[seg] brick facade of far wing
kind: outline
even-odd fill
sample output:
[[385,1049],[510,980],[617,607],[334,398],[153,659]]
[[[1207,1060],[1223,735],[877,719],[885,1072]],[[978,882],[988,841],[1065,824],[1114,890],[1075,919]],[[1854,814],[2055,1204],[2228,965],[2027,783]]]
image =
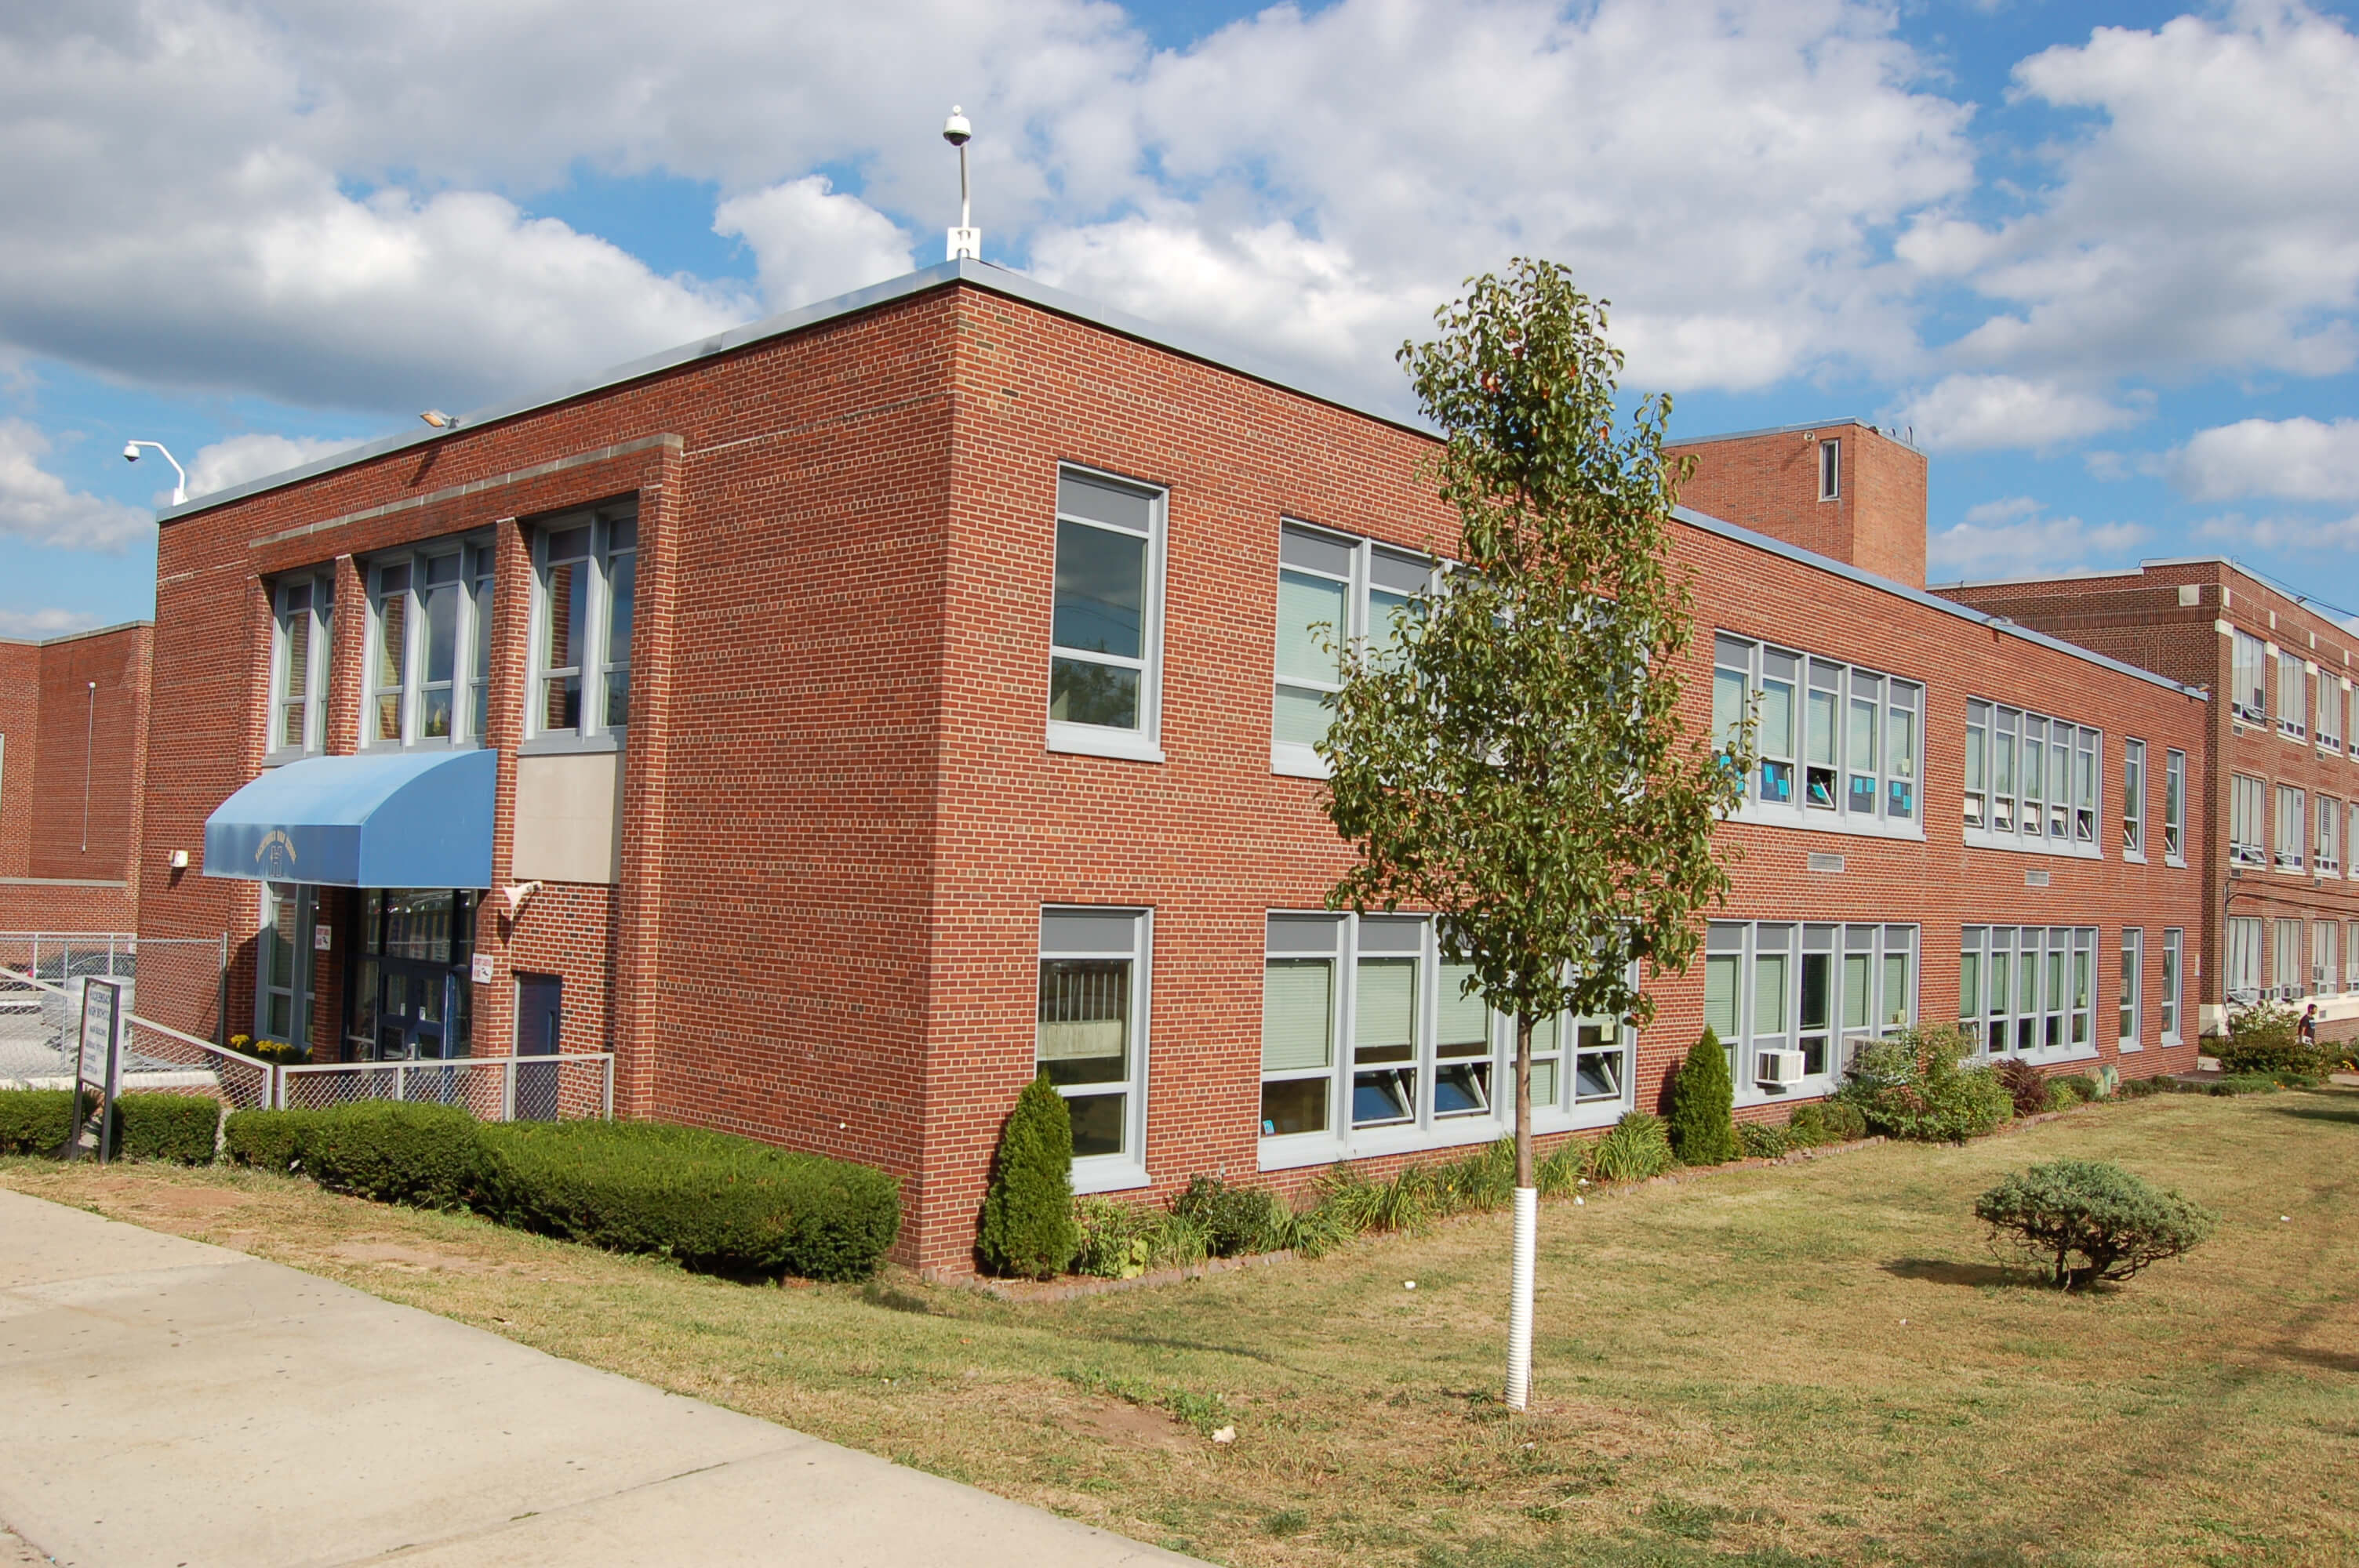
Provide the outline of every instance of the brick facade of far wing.
[[0,931],[94,934],[132,932],[142,866],[139,846],[152,627],[136,622],[38,642],[0,641]]
[[[2319,1003],[2325,1038],[2359,1038],[2359,875],[2354,874],[2350,839],[2359,826],[2359,711],[2354,711],[2352,685],[2359,684],[2359,635],[2291,595],[2219,559],[2149,562],[2136,571],[2045,580],[1944,586],[1942,595],[2215,693],[2208,717],[2197,843],[2206,890],[2201,988],[2207,1033],[2221,1029],[2230,976],[2229,920],[2260,921],[2254,986],[2302,1006]],[[2232,855],[2234,780],[2240,775],[2261,784],[2260,863],[2237,864]],[[2261,704],[2237,689],[2234,649],[2238,632],[2260,644]],[[2279,844],[2279,786],[2301,791],[2303,844]],[[2280,719],[2286,705],[2288,652],[2298,662],[2306,691],[2297,695],[2300,734]],[[2321,814],[2330,809],[2341,817],[2332,867],[2321,862]],[[2279,922],[2302,925],[2291,970],[2280,961]],[[2331,747],[2319,739],[2321,700],[2337,703]]]
[[[200,842],[206,814],[263,767],[274,580],[332,567],[340,583],[326,751],[353,751],[364,647],[360,565],[392,548],[462,535],[491,543],[498,560],[486,741],[501,753],[493,884],[510,884],[535,619],[527,613],[536,521],[572,506],[636,496],[639,565],[617,871],[611,882],[550,881],[510,918],[495,894],[475,925],[495,979],[472,988],[476,1053],[507,1049],[520,975],[560,977],[566,1046],[618,1053],[617,1113],[690,1122],[879,1164],[905,1180],[904,1260],[950,1273],[971,1268],[974,1220],[1000,1119],[1035,1067],[1044,906],[1151,911],[1143,1052],[1145,1199],[1208,1172],[1299,1187],[1316,1168],[1272,1160],[1259,1137],[1266,929],[1270,911],[1316,910],[1345,860],[1309,780],[1273,768],[1272,708],[1281,519],[1411,549],[1448,546],[1450,522],[1416,478],[1423,435],[1171,347],[972,263],[735,346],[171,516],[162,531],[156,725],[147,795],[149,842]],[[1710,726],[1715,628],[1926,683],[1918,838],[1735,824],[1735,920],[1911,927],[1910,1003],[1927,1022],[1956,1016],[1962,925],[2097,929],[2093,1041],[2053,1059],[2147,1072],[2188,1065],[2192,1041],[2167,1050],[2149,1006],[2138,1051],[2123,1057],[2110,1030],[2120,930],[2200,925],[2199,873],[2162,864],[1970,849],[1960,840],[1957,748],[1968,696],[2026,704],[2165,746],[2200,747],[2206,706],[2194,696],[1702,518],[1679,526],[1679,554],[1698,573],[1700,629],[1687,694],[1699,734]],[[1060,464],[1155,487],[1162,492],[1159,760],[1050,748],[1047,723]],[[232,929],[244,995],[254,987],[256,884],[190,876],[147,895],[144,930]],[[1659,1102],[1665,1072],[1701,1027],[1704,982],[1698,972],[1651,980],[1662,1002],[1620,1097],[1582,1124]],[[1479,1118],[1389,1145],[1374,1168],[1496,1133]],[[334,963],[323,966],[314,1050],[342,1049]],[[352,893],[331,890],[318,903],[334,952],[347,951]],[[2119,750],[2106,752],[2108,814],[2118,814]],[[1746,1116],[1781,1115],[1776,1096],[1747,1091]]]

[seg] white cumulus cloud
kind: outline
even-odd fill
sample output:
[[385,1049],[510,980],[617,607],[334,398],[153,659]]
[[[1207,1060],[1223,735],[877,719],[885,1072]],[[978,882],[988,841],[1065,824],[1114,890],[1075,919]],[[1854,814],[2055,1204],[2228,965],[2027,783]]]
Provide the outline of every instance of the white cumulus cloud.
[[272,433],[247,433],[199,448],[190,462],[188,493],[194,498],[291,469],[356,444],[347,439],[293,437]]
[[101,623],[101,617],[86,612],[50,608],[30,611],[0,609],[0,637],[26,640],[42,640],[92,628]]
[[2054,383],[2002,374],[1952,374],[1907,402],[1889,418],[1892,424],[1914,427],[1919,444],[1936,451],[2017,448],[2045,449],[2135,422],[2140,416],[2092,393],[2069,389]]
[[763,299],[770,311],[783,311],[899,276],[913,268],[909,240],[891,220],[855,196],[834,192],[827,177],[814,175],[726,200],[718,206],[712,229],[723,235],[742,238],[756,253]]
[[[2202,537],[2220,541],[2232,548],[2239,546],[2265,551],[2314,551],[2324,547],[2359,552],[2359,514],[2339,518],[2277,515],[2253,517],[2233,513],[2208,518],[2198,524],[2196,532]],[[2331,594],[2338,590],[2331,585],[2321,585],[2319,590]]]
[[2130,554],[2147,535],[2146,528],[2127,522],[2089,525],[2076,516],[2049,517],[2042,503],[2029,497],[2011,497],[1970,507],[1959,523],[1928,534],[1928,571],[1933,580],[2031,576],[2129,564]]
[[2164,469],[2174,486],[2191,500],[2209,502],[2265,495],[2301,501],[2359,501],[2359,418],[2343,417],[2325,422],[2305,416],[2281,420],[2254,418],[2200,431],[2165,459]]
[[0,533],[39,546],[120,552],[133,543],[154,534],[153,515],[121,503],[71,489],[63,480],[40,465],[52,449],[49,438],[27,420],[0,417]]

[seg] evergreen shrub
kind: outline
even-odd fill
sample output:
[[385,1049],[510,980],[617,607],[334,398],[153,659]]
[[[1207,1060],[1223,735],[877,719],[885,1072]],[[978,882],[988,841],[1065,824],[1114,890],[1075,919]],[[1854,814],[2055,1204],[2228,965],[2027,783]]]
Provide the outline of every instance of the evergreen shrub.
[[979,1225],[978,1249],[986,1266],[1002,1275],[1043,1279],[1065,1270],[1081,1248],[1082,1237],[1074,1219],[1071,1176],[1072,1148],[1070,1116],[1062,1098],[1044,1073],[1025,1087],[1003,1129]]
[[1797,1147],[1788,1129],[1774,1125],[1748,1122],[1736,1128],[1738,1143],[1743,1155],[1747,1158],[1777,1158]]
[[119,1157],[164,1161],[190,1165],[211,1164],[215,1157],[222,1107],[219,1101],[208,1096],[166,1092],[135,1092],[116,1098],[114,1150]]
[[1971,1048],[1954,1024],[1913,1027],[1863,1047],[1838,1098],[1860,1111],[1871,1130],[1904,1140],[1958,1142],[1990,1132],[2009,1119],[2014,1098],[1989,1068],[1963,1069],[1959,1061]]
[[227,1155],[234,1164],[285,1173],[300,1162],[302,1130],[308,1119],[319,1113],[306,1110],[246,1109],[231,1112],[224,1124],[223,1134]]
[[2010,1175],[1982,1194],[1973,1206],[1976,1217],[1991,1226],[1994,1238],[2008,1238],[2047,1270],[2051,1283],[2070,1291],[2098,1281],[2125,1280],[2154,1262],[2180,1256],[2206,1238],[2216,1226],[2218,1217],[2172,1192],[2164,1191],[2112,1162],[2069,1160],[2043,1163]]
[[492,1123],[476,1129],[483,1153],[478,1202],[504,1224],[614,1250],[668,1256],[693,1270],[741,1276],[858,1280],[872,1274],[897,1236],[901,1219],[897,1183],[864,1164],[783,1150],[734,1135],[658,1123],[586,1121]]
[[1696,1166],[1717,1165],[1736,1158],[1740,1148],[1733,1119],[1734,1087],[1723,1047],[1713,1031],[1708,1026],[1679,1068],[1671,1087],[1668,1131],[1672,1150],[1684,1163]]
[[62,1089],[0,1089],[0,1154],[50,1154],[63,1144],[71,1127],[73,1091]]
[[303,1169],[323,1188],[384,1202],[447,1208],[465,1207],[477,1193],[484,1166],[480,1124],[462,1109],[439,1105],[390,1101],[366,1101],[319,1110],[286,1113],[305,1118],[298,1124]]
[[1787,1129],[1788,1138],[1797,1147],[1815,1147],[1857,1141],[1869,1136],[1865,1119],[1856,1107],[1836,1099],[1801,1105],[1793,1111]]

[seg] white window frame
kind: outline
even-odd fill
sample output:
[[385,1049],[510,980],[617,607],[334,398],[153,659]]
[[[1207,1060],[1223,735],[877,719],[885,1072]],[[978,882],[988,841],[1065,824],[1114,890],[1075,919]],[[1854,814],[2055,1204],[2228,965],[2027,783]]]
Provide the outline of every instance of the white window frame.
[[[273,619],[272,649],[266,702],[268,737],[264,762],[267,765],[324,752],[326,715],[334,675],[333,646],[334,572],[332,566],[289,574],[275,581],[271,588]],[[307,678],[301,740],[294,744],[284,741],[284,710],[288,705],[284,695],[295,630],[290,618],[300,614]],[[299,611],[290,610],[289,604],[299,589],[306,604]]]
[[2300,917],[2276,916],[2272,922],[2269,981],[2272,994],[2281,1000],[2295,1001],[2306,996],[2309,974],[2304,950],[2308,934],[2308,921]]
[[[1043,706],[1047,751],[1158,762],[1166,759],[1160,741],[1160,704],[1169,490],[1126,476],[1067,462],[1058,466],[1058,502],[1051,519],[1050,636],[1041,669],[1048,681]],[[1145,540],[1140,657],[1133,658],[1056,644],[1053,625],[1057,537],[1068,524]],[[1054,665],[1060,659],[1139,672],[1138,726],[1129,729],[1062,720],[1048,716],[1054,698]],[[1065,509],[1063,480],[1068,476],[1089,483],[1134,492],[1148,502],[1148,524],[1146,532]]]
[[[1487,1054],[1444,1057],[1439,1054],[1443,978],[1451,965],[1433,920],[1419,915],[1369,915],[1276,909],[1266,913],[1265,981],[1272,965],[1330,963],[1327,1064],[1262,1071],[1261,1083],[1324,1082],[1327,1126],[1316,1130],[1258,1136],[1258,1169],[1272,1171],[1492,1141],[1514,1128],[1515,1021],[1486,1008]],[[1533,1129],[1540,1134],[1610,1126],[1635,1105],[1636,1030],[1602,1019],[1566,1019],[1535,1028]],[[1415,964],[1414,1044],[1407,1062],[1367,1065],[1370,1075],[1411,1068],[1416,1074],[1414,1114],[1402,1120],[1353,1124],[1354,1097],[1362,1067],[1354,1059],[1361,963],[1397,958]],[[1489,1109],[1451,1113],[1439,1109],[1437,1086],[1443,1068],[1487,1065]],[[1600,1073],[1613,1079],[1612,1093],[1582,1093]],[[1599,1059],[1595,1072],[1583,1071],[1590,1057]]]
[[[276,1040],[293,1044],[309,1044],[312,1009],[316,1002],[317,978],[313,942],[315,890],[308,884],[286,884],[260,882],[260,912],[258,916],[254,1012],[255,1038]],[[288,943],[294,973],[283,977],[277,974],[274,957],[278,914],[277,890],[292,885],[295,929]],[[288,999],[289,1027],[284,1033],[270,1029],[269,1011],[272,998],[282,994]]]
[[[631,566],[636,606],[637,508],[636,499],[599,504],[530,521],[531,596],[522,750],[532,752],[617,749],[624,744],[628,724],[607,723],[606,685],[609,673],[619,671],[627,676],[629,659],[614,660],[607,644],[616,564],[627,556]],[[583,624],[573,665],[551,665],[547,655],[552,611],[549,551],[552,536],[578,527],[588,527]],[[553,728],[548,724],[546,682],[571,671],[580,687],[579,723],[576,727]]]
[[2316,841],[2313,861],[2314,874],[2322,877],[2340,879],[2342,875],[2342,838],[2346,806],[2344,801],[2320,794],[2315,801]]
[[2306,741],[2309,734],[2307,720],[2310,713],[2309,666],[2300,655],[2289,650],[2280,650],[2277,658],[2278,692],[2277,727],[2282,736],[2297,741]]
[[[1842,1086],[1851,1058],[1864,1043],[1911,1026],[1917,1021],[1921,968],[1921,928],[1914,924],[1814,921],[1709,922],[1703,963],[1705,1023],[1722,1036],[1739,1105],[1788,1103],[1832,1094]],[[1826,1016],[1819,1025],[1806,1029],[1804,985],[1810,957],[1827,957]],[[1798,1083],[1778,1087],[1762,1084],[1765,1053],[1798,1050],[1805,1054],[1805,1075]],[[1864,959],[1864,1022],[1855,1022],[1850,1012],[1849,961]],[[1822,1041],[1822,1071],[1809,1074],[1807,1038]],[[1774,973],[1782,976],[1783,995],[1765,995],[1765,980]],[[1892,996],[1891,963],[1901,960],[1900,997]],[[1763,1009],[1775,1009],[1774,1022]]]
[[2268,825],[2269,796],[2267,782],[2256,776],[2232,773],[2229,847],[2229,859],[2231,866],[2266,868],[2269,863],[2265,833]]
[[2147,860],[2145,827],[2147,785],[2146,775],[2146,743],[2138,738],[2125,738],[2124,744],[2123,795],[2121,814],[2124,860],[2142,863]]
[[2332,996],[2337,990],[2340,968],[2337,951],[2340,922],[2333,919],[2312,919],[2310,931],[2310,993],[2319,996]]
[[2232,676],[2230,692],[2232,717],[2252,724],[2266,725],[2269,719],[2267,702],[2267,647],[2261,638],[2241,630],[2232,630]]
[[[1043,966],[1051,961],[1125,960],[1131,964],[1127,1000],[1128,1070],[1120,1080],[1058,1086],[1059,1095],[1069,1099],[1124,1094],[1123,1146],[1118,1152],[1074,1157],[1071,1180],[1076,1193],[1099,1193],[1134,1189],[1149,1184],[1146,1159],[1154,910],[1146,907],[1048,904],[1040,906],[1034,977],[1034,1070],[1039,1073],[1039,994]],[[1128,926],[1127,946],[1114,943],[1113,927]]]
[[2343,719],[2348,686],[2347,678],[2321,669],[2316,676],[2316,719],[2313,733],[2317,746],[2330,754],[2340,755],[2343,749]]
[[2347,993],[2359,993],[2359,918],[2346,922],[2343,936],[2343,989]]
[[2231,1002],[2239,1000],[2239,993],[2247,993],[2256,998],[2266,997],[2264,964],[2265,922],[2259,916],[2231,916],[2224,919],[2223,998]]
[[2143,1050],[2143,1022],[2144,958],[2143,928],[2125,927],[2122,933],[2121,966],[2117,979],[2117,1051],[2125,1054]]
[[[1772,753],[1763,748],[1764,726],[1755,730],[1758,756],[1733,819],[1740,822],[1854,835],[1923,839],[1926,689],[1923,682],[1815,654],[1724,630],[1714,636],[1712,682],[1713,722],[1717,743],[1729,745],[1746,713],[1758,717],[1772,699],[1772,685],[1788,685],[1791,715],[1788,752]],[[1864,708],[1873,713],[1867,767],[1856,768],[1856,710]],[[1831,798],[1823,805],[1812,803],[1814,774],[1831,770]],[[1820,698],[1832,702],[1831,748],[1813,756],[1827,712]],[[1896,740],[1905,732],[1912,753],[1904,769],[1896,759]],[[1864,807],[1856,792],[1862,780],[1870,786]],[[1905,796],[1906,815],[1896,809],[1896,791]]]
[[[1413,601],[1438,589],[1442,565],[1419,552],[1289,518],[1281,518],[1277,619],[1274,622],[1271,772],[1277,775],[1325,779],[1330,770],[1311,743],[1280,738],[1277,707],[1286,694],[1332,696],[1342,689],[1342,663],[1353,650],[1364,650],[1375,633],[1374,599],[1379,592]],[[1277,652],[1286,633],[1283,601],[1288,574],[1309,582],[1329,584],[1343,590],[1346,624],[1336,632],[1338,670],[1332,681],[1277,670]]]
[[2166,750],[2166,788],[2164,806],[2164,845],[2166,864],[2175,867],[2185,867],[2185,845],[2187,760],[2185,752],[2176,748]]
[[1838,501],[1842,493],[1842,470],[1841,454],[1843,442],[1838,438],[1827,438],[1819,442],[1818,477],[1819,481],[1819,500],[1822,502]]
[[[473,731],[467,702],[469,677],[478,643],[489,639],[491,628],[481,621],[469,569],[474,550],[491,548],[487,535],[435,539],[370,556],[359,565],[367,609],[362,663],[359,747],[364,752],[465,748],[483,744],[483,736]],[[451,676],[446,684],[428,681],[429,653],[428,595],[435,588],[449,588],[454,598]],[[383,586],[387,571],[406,571],[408,580],[398,593],[402,602],[402,677],[397,686],[386,686],[380,678],[387,596]],[[450,705],[449,734],[422,736],[428,687],[448,686]],[[388,696],[395,701],[399,738],[382,738],[381,703]],[[427,579],[438,563],[450,563],[452,575],[445,584],[432,584]]]
[[2309,848],[2306,827],[2307,806],[2306,792],[2297,786],[2278,783],[2274,789],[2274,824],[2272,865],[2280,872],[2299,875],[2305,873]]
[[2167,1048],[2181,1044],[2180,1022],[2183,996],[2184,928],[2166,927],[2163,934],[2161,985],[2158,997],[2160,1046]]
[[1961,1013],[1965,1015],[1970,1000],[1964,994],[1966,975],[1973,971],[1984,1000],[1981,1017],[1962,1017],[1962,1023],[1980,1059],[1995,1061],[2011,1055],[2043,1063],[2093,1058],[2100,1054],[2094,1033],[2096,925],[2049,926],[1995,924],[1962,926]]
[[2101,782],[2104,770],[2103,730],[1988,699],[1970,697],[1967,704],[1967,734],[1963,770],[1964,842],[1976,847],[2097,860],[2104,859]]

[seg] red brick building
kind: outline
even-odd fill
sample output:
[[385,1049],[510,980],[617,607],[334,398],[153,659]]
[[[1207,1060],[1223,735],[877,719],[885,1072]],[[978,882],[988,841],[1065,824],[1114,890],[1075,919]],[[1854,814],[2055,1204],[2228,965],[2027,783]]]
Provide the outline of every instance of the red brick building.
[[125,933],[133,930],[137,889],[152,627],[142,622],[40,641],[0,640],[0,932]]
[[[1160,1195],[1200,1171],[1289,1184],[1340,1159],[1388,1162],[1498,1136],[1507,1030],[1464,1003],[1428,922],[1321,912],[1345,854],[1320,812],[1314,741],[1335,672],[1307,628],[1380,634],[1453,533],[1415,471],[1427,435],[989,266],[957,261],[462,422],[365,448],[177,509],[163,522],[147,822],[149,859],[201,848],[204,874],[147,891],[143,934],[234,933],[257,1028],[338,1054],[493,1054],[552,1044],[618,1053],[617,1113],[699,1123],[876,1163],[905,1179],[907,1261],[962,1271],[997,1128],[1021,1086],[1045,1067],[1071,1103],[1083,1190]],[[2163,853],[2163,757],[2199,752],[2211,711],[2201,693],[1922,592],[1922,458],[1864,427],[1840,426],[1832,465],[1797,431],[1708,445],[1695,491],[1736,522],[1682,514],[1700,623],[1687,699],[1699,735],[1754,691],[1782,726],[1729,838],[1738,890],[1690,973],[1654,978],[1661,1015],[1638,1040],[1606,1021],[1568,1021],[1543,1042],[1539,1127],[1561,1136],[1658,1103],[1665,1074],[1711,1015],[1729,1043],[1747,1117],[1829,1092],[1853,1044],[1899,1024],[1970,1015],[1979,1038],[2040,1061],[2156,1072],[2192,1062],[2176,968],[2201,921],[2201,871]],[[2002,728],[2064,782],[1973,816],[1965,752]],[[1759,460],[1758,478],[1713,492],[1718,464]]]
[[2359,635],[2288,591],[2219,558],[2145,562],[2136,572],[1943,587],[1942,594],[2213,692],[2204,748],[2202,837],[2196,848],[2206,886],[2201,994],[2207,1033],[2222,1027],[2224,1000],[2268,995],[2303,1008],[2315,1001],[2329,1038],[2359,1036],[2359,869],[2352,865],[2352,845],[2359,831]]

